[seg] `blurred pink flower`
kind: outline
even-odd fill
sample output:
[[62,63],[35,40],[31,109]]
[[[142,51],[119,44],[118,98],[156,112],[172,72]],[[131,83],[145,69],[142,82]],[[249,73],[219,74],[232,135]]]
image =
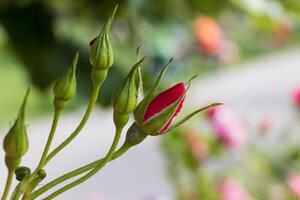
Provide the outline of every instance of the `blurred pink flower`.
[[222,144],[231,149],[235,149],[241,146],[245,142],[246,136],[246,131],[239,119],[229,110],[219,107],[217,108],[213,108],[208,111],[208,117],[212,125],[213,130],[214,130],[217,137]]
[[289,177],[287,183],[288,181],[288,185],[291,190],[296,196],[300,198],[300,175],[295,175],[297,176],[293,176]]
[[300,107],[300,87],[298,88],[293,91],[292,98],[294,105],[298,107],[299,109]]
[[259,125],[259,131],[264,135],[265,135],[271,132],[272,128],[272,122],[270,118],[267,117],[263,119],[262,120]]
[[219,189],[221,200],[253,200],[253,198],[237,183],[231,180],[223,180],[219,185]]

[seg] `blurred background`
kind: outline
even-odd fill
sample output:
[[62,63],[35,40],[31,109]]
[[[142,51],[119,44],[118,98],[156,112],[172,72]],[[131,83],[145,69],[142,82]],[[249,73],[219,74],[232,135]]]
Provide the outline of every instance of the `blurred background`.
[[[111,164],[100,174],[86,183],[63,195],[57,199],[118,200],[156,200],[169,199],[192,200],[250,200],[254,199],[269,200],[291,200],[300,198],[300,1],[294,0],[164,0],[143,1],[139,0],[43,0],[0,0],[0,89],[2,96],[0,100],[0,126],[2,139],[14,119],[27,87],[32,87],[29,104],[27,121],[29,128],[31,143],[30,151],[24,160],[24,164],[33,167],[39,158],[51,124],[52,110],[52,98],[51,87],[54,80],[63,74],[70,65],[74,53],[79,49],[80,55],[78,70],[78,93],[76,99],[71,102],[63,116],[54,144],[55,145],[67,137],[80,120],[83,114],[91,88],[89,56],[89,41],[96,36],[116,4],[119,4],[119,9],[111,31],[111,36],[115,57],[115,65],[110,69],[108,78],[100,95],[100,102],[90,121],[77,140],[60,155],[49,164],[47,181],[97,158],[104,154],[111,142],[113,129],[110,102],[111,97],[118,86],[117,82],[124,77],[136,60],[135,50],[137,46],[142,45],[142,54],[149,56],[142,70],[146,89],[152,84],[152,80],[171,56],[175,58],[161,85],[162,90],[180,81],[186,81],[195,74],[199,75],[193,83],[183,110],[183,114],[212,102],[224,102],[222,108],[215,109],[195,118],[185,126],[169,134],[160,137],[150,138],[121,158]],[[4,174],[0,172],[0,186],[3,186]],[[1,172],[4,166],[1,162]],[[0,153],[1,160],[4,153]]]

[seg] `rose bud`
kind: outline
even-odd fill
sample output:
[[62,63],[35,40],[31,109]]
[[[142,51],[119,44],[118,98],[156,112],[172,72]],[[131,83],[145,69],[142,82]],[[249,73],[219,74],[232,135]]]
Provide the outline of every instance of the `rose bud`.
[[21,161],[22,156],[27,152],[28,148],[28,139],[26,127],[24,122],[25,114],[25,109],[27,100],[29,93],[29,89],[28,89],[22,105],[19,111],[19,112],[18,116],[13,125],[5,137],[3,142],[3,146],[5,153],[5,161],[6,165],[9,170],[13,171],[17,168]]
[[74,57],[73,62],[71,67],[65,75],[57,80],[54,85],[53,89],[54,97],[54,104],[57,109],[62,109],[65,103],[70,100],[75,96],[77,88],[76,73],[76,66],[78,61],[79,53],[77,52]]
[[195,111],[186,117],[182,120],[171,126],[170,127],[171,123],[174,118],[180,111],[182,107],[187,90],[186,83],[179,83],[167,90],[157,95],[155,95],[160,81],[164,73],[172,59],[171,59],[166,66],[165,66],[156,80],[154,85],[150,91],[145,98],[141,101],[137,107],[134,112],[135,122],[141,131],[146,134],[151,135],[158,135],[163,134],[170,131],[183,123],[189,119],[196,114],[210,107],[216,106],[221,104],[213,104]]
[[105,26],[104,26],[102,30],[97,37],[92,40],[91,39],[90,46],[91,49],[90,54],[90,62],[93,67],[92,76],[92,78],[95,85],[100,84],[105,80],[107,75],[107,71],[113,64],[114,59],[112,47],[111,42],[109,38],[109,32],[118,6],[116,6],[113,12]]
[[120,126],[121,127],[125,126],[128,121],[129,117],[129,113],[134,112],[132,111],[136,108],[138,95],[138,89],[139,79],[138,74],[139,76],[138,70],[140,66],[145,59],[145,57],[141,59],[132,67],[132,68],[128,75],[127,76],[122,82],[120,86],[117,90],[115,94],[112,99],[112,101],[114,112],[114,120],[115,124]]

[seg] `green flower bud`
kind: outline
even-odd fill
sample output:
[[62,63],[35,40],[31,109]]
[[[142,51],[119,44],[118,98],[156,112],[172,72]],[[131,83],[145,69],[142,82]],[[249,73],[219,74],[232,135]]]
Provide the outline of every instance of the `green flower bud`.
[[54,102],[55,106],[59,107],[57,108],[62,108],[65,102],[68,101],[74,97],[76,93],[77,88],[76,73],[76,66],[78,61],[79,53],[77,52],[74,57],[73,62],[71,67],[65,75],[57,80],[54,85],[53,89],[54,97],[55,97]]
[[45,171],[46,170],[40,169],[37,171],[37,177],[41,180],[43,180],[47,175]]
[[16,178],[18,181],[22,181],[25,177],[30,177],[28,176],[32,173],[31,172],[30,168],[23,166],[18,167],[15,171],[15,174]]
[[111,42],[109,38],[109,32],[117,9],[117,5],[107,23],[103,28],[99,35],[90,42],[91,51],[90,52],[90,62],[93,67],[97,69],[107,69],[111,67],[113,63],[114,59],[113,56],[113,52]]
[[123,81],[113,97],[113,101],[112,99],[114,111],[119,113],[121,114],[125,114],[130,113],[136,108],[138,95],[138,86],[139,82],[138,77],[138,69],[143,61],[145,60],[145,56],[144,58],[140,59],[132,68],[128,75]]
[[5,159],[6,165],[8,169],[15,170],[18,165],[20,164],[22,156],[27,152],[29,144],[28,143],[28,138],[26,128],[24,121],[25,115],[25,109],[27,100],[29,93],[29,89],[28,89],[22,105],[19,111],[19,112],[18,116],[13,125],[5,137],[3,142],[3,146],[5,153]]

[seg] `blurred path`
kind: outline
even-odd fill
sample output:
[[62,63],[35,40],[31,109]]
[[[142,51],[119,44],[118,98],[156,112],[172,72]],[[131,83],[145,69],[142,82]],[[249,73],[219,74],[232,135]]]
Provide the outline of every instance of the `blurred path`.
[[[281,121],[289,120],[288,117],[291,111],[290,98],[290,93],[296,85],[300,85],[300,49],[276,53],[245,64],[241,67],[234,68],[228,71],[221,70],[217,73],[193,84],[186,105],[200,106],[213,101],[220,101],[241,115],[245,120],[256,121],[263,117],[270,116],[275,120]],[[84,184],[61,196],[57,199],[64,200],[83,200],[87,197],[93,194],[100,194],[107,197],[107,200],[144,200],[148,196],[172,196],[172,189],[168,182],[164,172],[165,169],[163,159],[159,152],[157,137],[150,137],[143,144],[131,150],[121,158],[111,163],[99,174]],[[48,174],[47,180],[51,178],[73,169],[97,158],[105,153],[111,142],[113,135],[113,125],[111,121],[111,110],[105,111],[96,110],[93,114],[91,119],[80,135],[71,146],[70,146],[51,162],[47,168]],[[29,128],[31,145],[30,150],[24,160],[23,165],[34,166],[40,155],[39,151],[43,146],[46,139],[51,122],[50,118],[44,120],[29,122]],[[60,122],[63,126],[59,126],[55,141],[55,145],[69,134],[73,129],[79,120],[83,110],[82,111],[70,114],[65,114]],[[2,190],[4,176],[3,172],[4,167],[1,161],[0,185]],[[3,153],[1,152],[0,159],[3,160]]]

